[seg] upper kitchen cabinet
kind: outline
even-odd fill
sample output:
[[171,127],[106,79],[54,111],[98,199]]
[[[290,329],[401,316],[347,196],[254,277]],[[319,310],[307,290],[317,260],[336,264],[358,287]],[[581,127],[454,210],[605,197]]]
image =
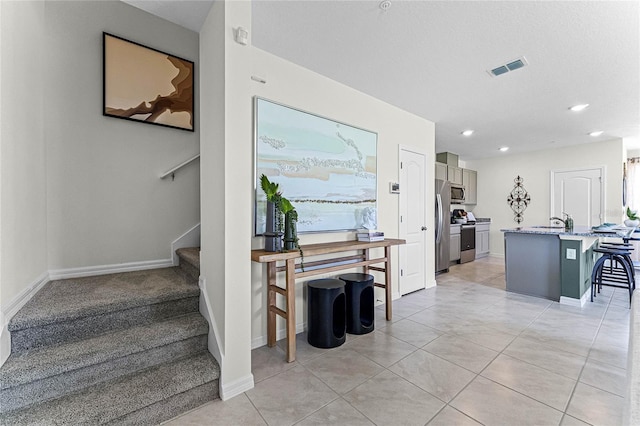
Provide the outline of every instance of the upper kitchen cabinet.
[[[462,185],[462,168],[458,167],[458,155],[447,152],[436,153],[436,179],[441,179],[450,181],[452,183]],[[446,175],[444,175],[445,169],[446,167]]]
[[447,165],[436,161],[435,166],[435,179],[443,180],[446,181],[447,179]]
[[448,165],[447,166],[447,174],[448,180],[452,183],[462,185],[464,184],[463,179],[463,169],[459,167]]
[[462,169],[462,183],[466,189],[465,198],[465,203],[463,204],[473,205],[477,204],[477,171],[466,169]]

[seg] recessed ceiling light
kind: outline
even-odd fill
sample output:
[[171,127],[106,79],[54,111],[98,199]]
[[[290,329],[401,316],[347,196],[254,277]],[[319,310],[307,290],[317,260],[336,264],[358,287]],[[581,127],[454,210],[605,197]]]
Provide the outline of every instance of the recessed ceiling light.
[[569,108],[571,111],[578,112],[583,110],[589,106],[589,104],[578,104],[580,105],[575,105]]
[[603,134],[603,131],[595,131],[588,134],[591,135],[589,136],[595,137],[599,136]]
[[474,132],[474,130],[472,130],[468,129],[470,130],[466,130],[460,133],[463,135],[466,136],[471,136]]
[[504,152],[510,149],[509,148],[509,147],[501,147],[499,150],[503,152]]

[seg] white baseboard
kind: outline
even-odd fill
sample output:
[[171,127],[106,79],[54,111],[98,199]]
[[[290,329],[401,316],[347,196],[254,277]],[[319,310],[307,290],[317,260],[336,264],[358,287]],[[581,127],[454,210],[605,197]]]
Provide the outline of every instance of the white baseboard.
[[583,307],[586,303],[589,298],[590,300],[590,292],[586,291],[582,296],[580,299],[572,298],[564,296],[561,296],[559,302],[561,304],[578,307]]
[[201,243],[201,232],[200,223],[197,224],[171,243],[171,254],[174,266],[178,266],[179,262],[179,258],[176,254],[176,250],[180,248],[191,247],[200,247]]
[[437,283],[435,279],[434,280],[427,282],[427,286],[425,288],[427,289],[432,288],[437,286]]
[[227,384],[223,384],[221,379],[220,392],[220,396],[223,401],[225,401],[231,398],[249,390],[254,387],[254,379],[252,374],[251,374]]
[[172,259],[162,259],[158,260],[144,261],[118,264],[83,267],[54,270],[49,271],[49,279],[53,280],[75,278],[99,275],[127,272],[170,267],[174,266]]
[[11,345],[10,334],[8,330],[8,322],[50,279],[48,272],[44,272],[30,284],[10,302],[8,303],[6,307],[0,307],[0,366],[4,363],[9,356],[11,351]]
[[224,357],[220,348],[220,343],[219,338],[220,334],[211,306],[208,296],[204,289],[206,285],[206,279],[199,277],[200,299],[200,304],[199,308],[200,312],[209,324],[208,343],[208,348],[210,352],[218,362],[221,368],[224,361]]

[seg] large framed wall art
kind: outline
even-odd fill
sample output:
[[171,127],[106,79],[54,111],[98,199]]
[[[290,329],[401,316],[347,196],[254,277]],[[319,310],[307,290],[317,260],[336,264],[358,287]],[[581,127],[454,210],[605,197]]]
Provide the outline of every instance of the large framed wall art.
[[278,183],[283,196],[292,202],[298,214],[297,229],[299,233],[354,230],[362,227],[363,223],[376,223],[377,181],[377,133],[356,127],[261,98],[254,97],[255,182],[255,233],[260,236],[265,230],[266,200],[259,183],[260,176],[264,174],[273,182]]
[[191,131],[194,131],[194,62],[171,55],[107,33],[103,33],[103,115],[148,123]]

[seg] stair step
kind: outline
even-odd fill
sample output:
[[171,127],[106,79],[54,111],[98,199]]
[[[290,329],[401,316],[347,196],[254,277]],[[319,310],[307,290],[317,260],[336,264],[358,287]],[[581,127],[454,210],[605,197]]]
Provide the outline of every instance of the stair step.
[[178,268],[159,269],[54,281],[47,283],[11,320],[8,325],[12,339],[12,353],[19,352],[48,345],[69,342],[161,319],[199,311],[199,289],[195,280],[187,276]]
[[194,278],[198,280],[200,273],[200,247],[193,247],[189,248],[181,248],[175,251],[180,260],[180,267],[187,273]]
[[0,369],[0,413],[18,409],[28,405],[58,397],[72,389],[79,389],[183,356],[200,352],[207,349],[208,323],[199,313],[192,313],[180,317],[127,329],[75,342],[41,348],[11,356]]
[[156,424],[160,421],[174,417],[193,407],[218,397],[219,368],[216,362],[208,352],[202,353],[152,367],[145,370],[93,386],[64,397],[3,415],[3,424],[12,425],[42,425],[59,424],[90,425],[110,423],[115,424]]

